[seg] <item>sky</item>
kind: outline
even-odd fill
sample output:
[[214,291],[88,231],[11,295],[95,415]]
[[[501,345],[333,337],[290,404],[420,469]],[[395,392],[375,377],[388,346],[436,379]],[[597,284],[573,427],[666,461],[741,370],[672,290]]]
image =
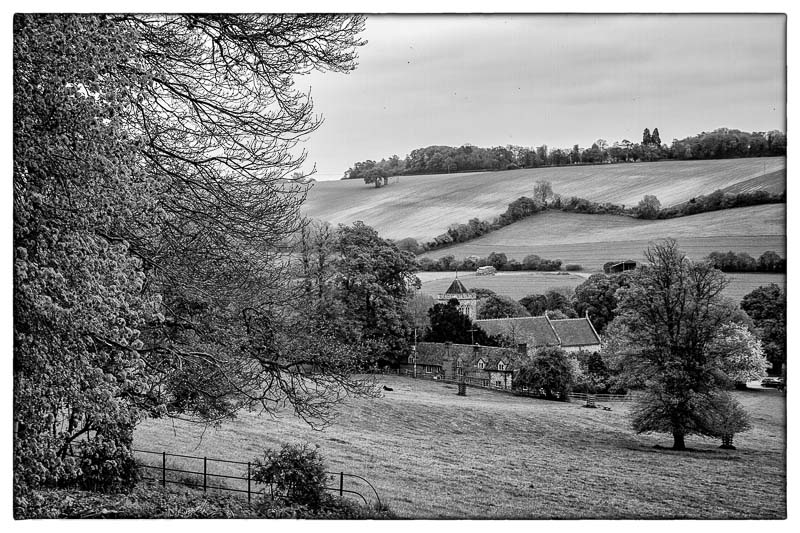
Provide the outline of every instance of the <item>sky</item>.
[[339,179],[356,161],[376,160],[396,154],[402,158],[414,149],[435,144],[458,146],[468,143],[484,147],[512,144],[570,149],[576,143],[585,148],[601,137],[611,143],[625,139],[640,142],[644,128],[658,128],[663,143],[721,127],[753,131],[786,130],[786,18],[782,15],[370,15],[362,36],[368,43],[359,49],[359,67],[349,74],[317,73],[296,78],[297,88],[311,91],[316,113],[323,115],[324,124],[301,144],[309,155],[304,172],[316,165],[318,180]]

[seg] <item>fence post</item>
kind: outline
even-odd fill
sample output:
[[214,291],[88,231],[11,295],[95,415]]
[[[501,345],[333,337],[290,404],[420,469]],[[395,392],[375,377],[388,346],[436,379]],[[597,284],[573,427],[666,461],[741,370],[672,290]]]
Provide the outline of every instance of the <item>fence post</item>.
[[252,503],[251,502],[251,464],[249,461],[247,464],[247,484],[248,504]]
[[162,452],[162,487],[166,487],[166,452]]
[[205,493],[207,489],[207,457],[204,457],[204,461],[203,482],[203,489]]
[[339,496],[342,497],[343,495],[343,472],[340,472],[340,479]]

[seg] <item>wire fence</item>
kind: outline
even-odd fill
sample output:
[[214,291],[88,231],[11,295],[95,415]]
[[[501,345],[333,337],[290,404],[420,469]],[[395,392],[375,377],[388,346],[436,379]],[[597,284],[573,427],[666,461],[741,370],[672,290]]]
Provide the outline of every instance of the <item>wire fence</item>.
[[[186,486],[206,492],[222,491],[235,493],[247,497],[248,503],[252,502],[253,497],[265,493],[266,487],[258,488],[253,478],[256,466],[251,462],[246,462],[215,458],[134,449],[137,464],[141,470],[143,480],[158,483],[165,487],[169,484]],[[339,495],[358,499],[368,506],[382,508],[382,503],[376,488],[365,478],[352,473],[326,471],[326,481],[325,490]]]

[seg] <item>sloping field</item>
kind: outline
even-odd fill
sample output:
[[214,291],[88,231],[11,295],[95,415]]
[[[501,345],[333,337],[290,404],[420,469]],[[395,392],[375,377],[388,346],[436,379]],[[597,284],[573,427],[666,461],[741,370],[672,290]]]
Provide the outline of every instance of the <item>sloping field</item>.
[[350,400],[333,426],[317,433],[290,415],[277,420],[250,414],[207,431],[180,421],[148,420],[137,429],[134,441],[136,448],[247,461],[263,455],[264,448],[277,447],[282,443],[307,441],[319,445],[330,470],[350,472],[365,477],[375,485],[383,501],[402,518],[706,518],[781,518],[786,516],[785,395],[770,389],[734,392],[753,418],[753,430],[736,436],[737,450],[719,450],[719,442],[692,436],[686,442],[695,452],[674,452],[653,447],[672,445],[668,435],[636,436],[628,428],[628,404],[610,403],[611,411],[584,408],[580,403],[551,402],[468,388],[468,396],[459,398],[453,385],[382,375],[380,382],[394,389],[377,400]]
[[606,261],[628,259],[641,260],[643,252],[653,240],[670,237],[675,238],[683,251],[690,257],[697,260],[705,258],[712,251],[745,252],[756,258],[769,249],[785,257],[786,243],[786,204],[770,204],[711,212],[665,220],[643,220],[623,216],[549,212],[527,218],[471,241],[421,255],[434,259],[447,255],[463,258],[473,255],[484,257],[493,252],[503,252],[510,258],[523,259],[526,255],[535,254],[548,259],[561,259],[564,264],[572,263],[581,265],[587,271],[599,271]]
[[[510,202],[524,195],[531,196],[535,180],[551,181],[554,192],[564,196],[578,196],[592,201],[631,205],[637,204],[645,194],[655,194],[665,207],[687,201],[693,197],[747,182],[748,186],[773,190],[780,180],[770,174],[786,168],[785,157],[724,160],[663,162],[531,169],[471,174],[404,176],[388,186],[378,189],[359,180],[317,182],[309,193],[303,209],[305,215],[337,224],[361,220],[373,227],[385,238],[400,239],[408,236],[424,241],[444,232],[452,223],[464,223],[475,217],[490,220],[504,211]],[[758,183],[763,174],[763,186]]]

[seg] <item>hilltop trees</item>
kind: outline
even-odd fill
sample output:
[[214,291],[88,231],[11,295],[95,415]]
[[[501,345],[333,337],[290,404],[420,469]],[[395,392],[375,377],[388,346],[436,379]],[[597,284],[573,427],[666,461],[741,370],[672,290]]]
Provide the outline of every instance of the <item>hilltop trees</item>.
[[[17,15],[14,19],[14,363],[15,479],[19,486],[79,482],[90,488],[110,488],[131,483],[131,430],[142,417],[186,414],[215,421],[251,405],[270,410],[285,401],[307,418],[327,417],[331,405],[359,386],[347,376],[355,368],[349,355],[320,328],[285,309],[294,302],[286,273],[286,242],[302,226],[298,211],[306,186],[291,177],[305,157],[294,150],[297,141],[320,125],[307,96],[293,88],[293,75],[314,70],[352,71],[364,18],[275,15],[128,15]],[[298,379],[306,366],[318,369],[309,379]],[[82,457],[75,462],[65,459],[70,449]]]
[[645,390],[633,413],[633,427],[638,432],[667,432],[673,435],[673,449],[685,450],[685,437],[692,434],[715,435],[716,431],[709,422],[715,415],[714,407],[719,393],[729,386],[732,378],[727,372],[740,365],[728,360],[729,352],[719,346],[729,342],[736,344],[742,359],[759,360],[754,346],[740,329],[730,328],[737,319],[736,308],[721,295],[727,281],[723,274],[706,263],[692,263],[678,248],[675,240],[667,240],[650,246],[644,255],[649,264],[630,273],[630,285],[618,291],[618,316],[613,320],[607,345],[622,359],[622,366],[630,382],[644,384]]

